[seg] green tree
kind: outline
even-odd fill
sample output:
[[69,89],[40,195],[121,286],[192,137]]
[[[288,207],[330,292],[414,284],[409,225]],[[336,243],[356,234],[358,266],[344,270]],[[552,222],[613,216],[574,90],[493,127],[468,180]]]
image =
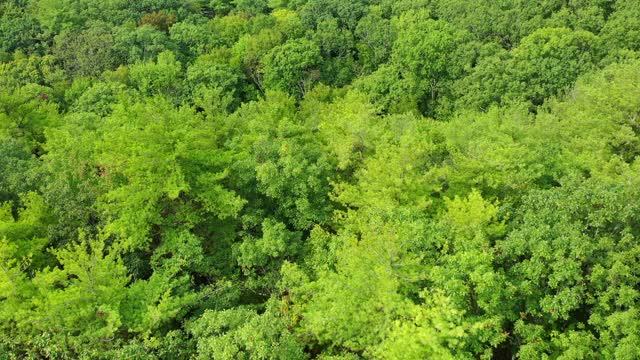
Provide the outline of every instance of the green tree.
[[263,59],[264,65],[264,84],[266,88],[288,92],[298,97],[302,96],[312,88],[313,82],[319,78],[319,73],[317,68],[321,61],[320,50],[313,42],[303,39],[291,40],[282,45],[273,48]]
[[160,31],[149,25],[145,25],[138,27],[131,23],[128,23],[113,30],[114,42],[113,51],[123,64],[132,64],[140,61],[145,62],[156,58],[161,53],[167,50],[174,50],[174,45],[164,32]]
[[77,33],[68,31],[56,36],[55,41],[54,54],[61,63],[66,72],[70,77],[89,76],[97,76],[106,70],[110,70],[119,63],[113,50],[114,39],[106,24],[96,24],[78,34]]
[[457,91],[461,96],[462,107],[476,107],[485,109],[495,101],[505,103],[526,101],[533,106],[540,106],[548,97],[558,95],[570,88],[580,74],[594,69],[601,56],[597,37],[588,31],[575,31],[565,28],[543,28],[524,38],[519,46],[510,53],[498,51],[493,55],[482,59],[470,75],[459,82]]
[[43,50],[38,38],[41,33],[40,25],[31,12],[26,9],[20,4],[12,1],[8,1],[0,5],[0,60],[5,61],[17,50],[28,53],[39,52]]
[[287,329],[290,320],[287,315],[283,305],[273,298],[267,303],[265,311],[260,314],[250,307],[241,307],[219,311],[208,311],[190,325],[189,331],[198,339],[197,352],[197,359],[217,358],[222,359],[235,359],[239,358],[252,359],[305,359],[309,357],[304,352],[303,344]]
[[143,96],[150,97],[156,95],[162,95],[166,98],[171,99],[177,102],[181,94],[180,84],[179,79],[182,75],[182,67],[181,63],[177,61],[175,55],[169,51],[159,53],[156,63],[139,63],[131,66],[129,72],[129,76],[132,83],[140,92]]
[[449,95],[449,89],[453,81],[462,76],[463,72],[469,65],[470,61],[464,51],[465,33],[445,22],[430,19],[426,11],[414,13],[407,13],[400,17],[395,24],[398,32],[397,39],[394,43],[391,57],[393,62],[398,65],[403,77],[415,82],[417,91],[418,104],[424,113],[435,114],[435,108],[441,100]]

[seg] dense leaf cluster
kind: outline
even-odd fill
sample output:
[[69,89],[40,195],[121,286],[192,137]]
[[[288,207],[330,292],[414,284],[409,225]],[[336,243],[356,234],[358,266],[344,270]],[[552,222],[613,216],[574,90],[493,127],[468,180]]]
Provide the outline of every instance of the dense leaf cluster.
[[640,358],[640,4],[639,0],[470,1],[466,0],[7,0],[0,3],[0,359],[328,359],[635,359]]

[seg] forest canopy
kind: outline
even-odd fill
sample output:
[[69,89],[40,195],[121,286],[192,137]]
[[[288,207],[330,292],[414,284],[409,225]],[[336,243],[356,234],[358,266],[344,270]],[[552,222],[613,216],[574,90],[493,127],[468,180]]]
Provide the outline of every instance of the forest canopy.
[[349,0],[7,0],[0,2],[0,359],[640,359],[640,0]]

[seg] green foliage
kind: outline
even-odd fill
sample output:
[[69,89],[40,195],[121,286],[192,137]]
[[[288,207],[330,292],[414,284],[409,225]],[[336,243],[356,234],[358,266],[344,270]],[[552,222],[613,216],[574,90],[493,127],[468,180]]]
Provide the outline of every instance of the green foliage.
[[[466,58],[465,47],[461,46],[465,39],[465,34],[446,22],[429,19],[428,13],[424,12],[410,13],[405,14],[398,19],[395,25],[398,30],[397,39],[394,43],[391,58],[402,73],[403,77],[415,82],[416,90],[420,93],[417,100],[426,113],[433,114],[437,98],[447,94],[449,85],[452,80],[458,78],[469,62]],[[424,95],[428,99],[423,99]]]
[[144,62],[155,59],[162,52],[166,50],[173,50],[174,45],[170,41],[165,33],[149,25],[144,25],[136,28],[134,24],[128,23],[120,27],[113,30],[114,34],[114,40],[113,51],[118,59],[122,59],[122,63],[128,64],[132,64],[140,61]]
[[302,39],[298,40],[292,40],[280,46],[275,47],[264,57],[264,77],[265,87],[269,89],[279,90],[292,93],[292,95],[302,96],[311,89],[314,80],[318,79],[317,67],[321,61],[320,50],[314,43],[307,40]]
[[212,29],[205,24],[185,22],[178,22],[172,26],[169,30],[171,40],[176,43],[181,52],[187,54],[191,57],[201,55],[212,50],[217,42],[214,36]]
[[225,115],[232,111],[239,105],[241,93],[239,89],[242,77],[239,71],[226,63],[222,63],[213,55],[205,55],[197,58],[195,62],[186,70],[186,74],[187,80],[191,87],[191,98],[194,104],[204,110],[207,114],[216,115],[221,114]]
[[359,21],[355,33],[359,41],[358,45],[358,54],[363,64],[363,68],[367,71],[371,71],[377,68],[381,64],[387,61],[391,52],[391,47],[394,41],[396,35],[389,19],[385,19],[382,15],[380,9],[375,9]]
[[179,95],[180,89],[176,88],[179,82],[179,78],[182,74],[182,67],[180,62],[176,61],[175,56],[172,52],[167,51],[159,54],[156,63],[141,63],[131,66],[129,73],[130,80],[143,96],[148,97],[156,95],[161,95],[169,99],[176,99]]
[[222,219],[233,216],[242,208],[244,202],[221,183],[228,175],[225,166],[230,160],[230,156],[220,149],[215,149],[215,134],[205,122],[188,108],[174,110],[167,101],[157,100],[149,103],[123,104],[106,120],[104,126],[110,130],[96,144],[99,151],[97,158],[100,175],[109,185],[110,189],[101,202],[111,221],[107,226],[107,231],[123,238],[125,248],[134,249],[147,246],[153,225],[175,221],[183,223],[188,227],[196,225],[199,217],[193,210],[183,213],[179,208],[186,210],[192,206],[185,197],[193,191],[193,200],[199,204],[197,212],[216,216]]
[[[9,299],[16,296],[21,296],[23,305],[4,319],[3,323],[10,326],[14,325],[13,329],[5,328],[6,341],[19,343],[26,340],[29,348],[19,348],[20,353],[32,352],[55,357],[82,353],[86,355],[92,354],[96,355],[107,339],[113,336],[121,324],[119,304],[124,295],[125,287],[128,281],[125,268],[114,254],[104,255],[104,242],[99,240],[87,240],[79,244],[71,245],[54,252],[61,268],[47,268],[36,273],[31,282],[31,287],[20,284],[21,277],[15,275],[3,280],[6,289],[8,280],[12,295]],[[46,332],[46,343],[38,345],[23,336]],[[13,333],[21,328],[23,332]],[[11,339],[11,334],[17,338]]]
[[452,308],[447,298],[440,294],[433,294],[428,299],[426,303],[421,306],[414,305],[409,309],[410,314],[409,321],[399,321],[395,323],[388,337],[376,350],[376,357],[384,359],[408,358],[412,359],[429,358],[452,359],[461,358],[469,355],[459,350],[463,346],[466,333],[469,329],[458,321],[463,317],[456,309]]
[[614,7],[615,11],[611,14],[609,19],[604,26],[602,30],[602,35],[603,43],[612,48],[624,48],[634,50],[638,50],[640,45],[640,23],[638,20],[638,5],[633,1],[616,1]]
[[541,105],[548,97],[560,94],[569,88],[579,75],[593,69],[601,56],[596,36],[586,31],[574,31],[564,28],[543,28],[524,38],[519,46],[509,53],[499,51],[493,55],[485,58],[481,61],[470,76],[461,80],[458,91],[461,95],[462,106],[486,109],[491,105],[497,103],[528,102],[535,106]]
[[218,311],[207,311],[195,322],[191,325],[189,330],[198,340],[197,346],[199,359],[305,359],[309,357],[303,352],[303,345],[286,329],[289,322],[285,307],[276,300],[269,300],[263,313],[259,313],[248,307],[241,307],[233,309]]
[[156,28],[161,31],[168,32],[169,28],[172,26],[176,19],[175,15],[171,14],[167,14],[161,11],[157,12],[154,12],[146,14],[141,18],[140,23],[141,26],[148,24]]
[[0,3],[0,359],[541,359],[636,359],[640,337],[640,246],[640,175],[640,7],[637,0],[464,1],[460,0],[259,0],[8,0]]
[[0,144],[0,202],[13,201],[17,201],[20,194],[36,189],[41,178],[40,165],[28,151],[22,146],[18,140],[14,139],[4,138]]
[[11,1],[7,1],[0,5],[0,59],[6,61],[14,51],[19,50],[29,53],[41,51],[41,46],[37,40],[41,30],[40,25],[33,15],[18,4]]
[[46,87],[34,84],[29,84],[22,87],[16,88],[9,92],[9,89],[0,92],[0,105],[2,108],[2,113],[0,113],[0,138],[18,140],[26,149],[35,154],[40,154],[42,145],[45,141],[44,132],[46,128],[53,128],[58,125],[59,119],[55,103],[49,101],[47,93],[51,90]]
[[78,34],[71,32],[65,32],[57,36],[55,40],[54,54],[61,63],[66,72],[72,77],[87,76],[95,76],[100,75],[103,71],[112,69],[117,63],[113,49],[113,37],[108,28],[104,25],[97,24]]

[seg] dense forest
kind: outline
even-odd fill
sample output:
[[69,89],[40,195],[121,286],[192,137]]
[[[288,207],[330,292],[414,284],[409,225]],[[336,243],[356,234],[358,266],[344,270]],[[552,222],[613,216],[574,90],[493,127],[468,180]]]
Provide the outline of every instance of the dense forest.
[[0,2],[0,359],[640,359],[640,0],[4,0]]

